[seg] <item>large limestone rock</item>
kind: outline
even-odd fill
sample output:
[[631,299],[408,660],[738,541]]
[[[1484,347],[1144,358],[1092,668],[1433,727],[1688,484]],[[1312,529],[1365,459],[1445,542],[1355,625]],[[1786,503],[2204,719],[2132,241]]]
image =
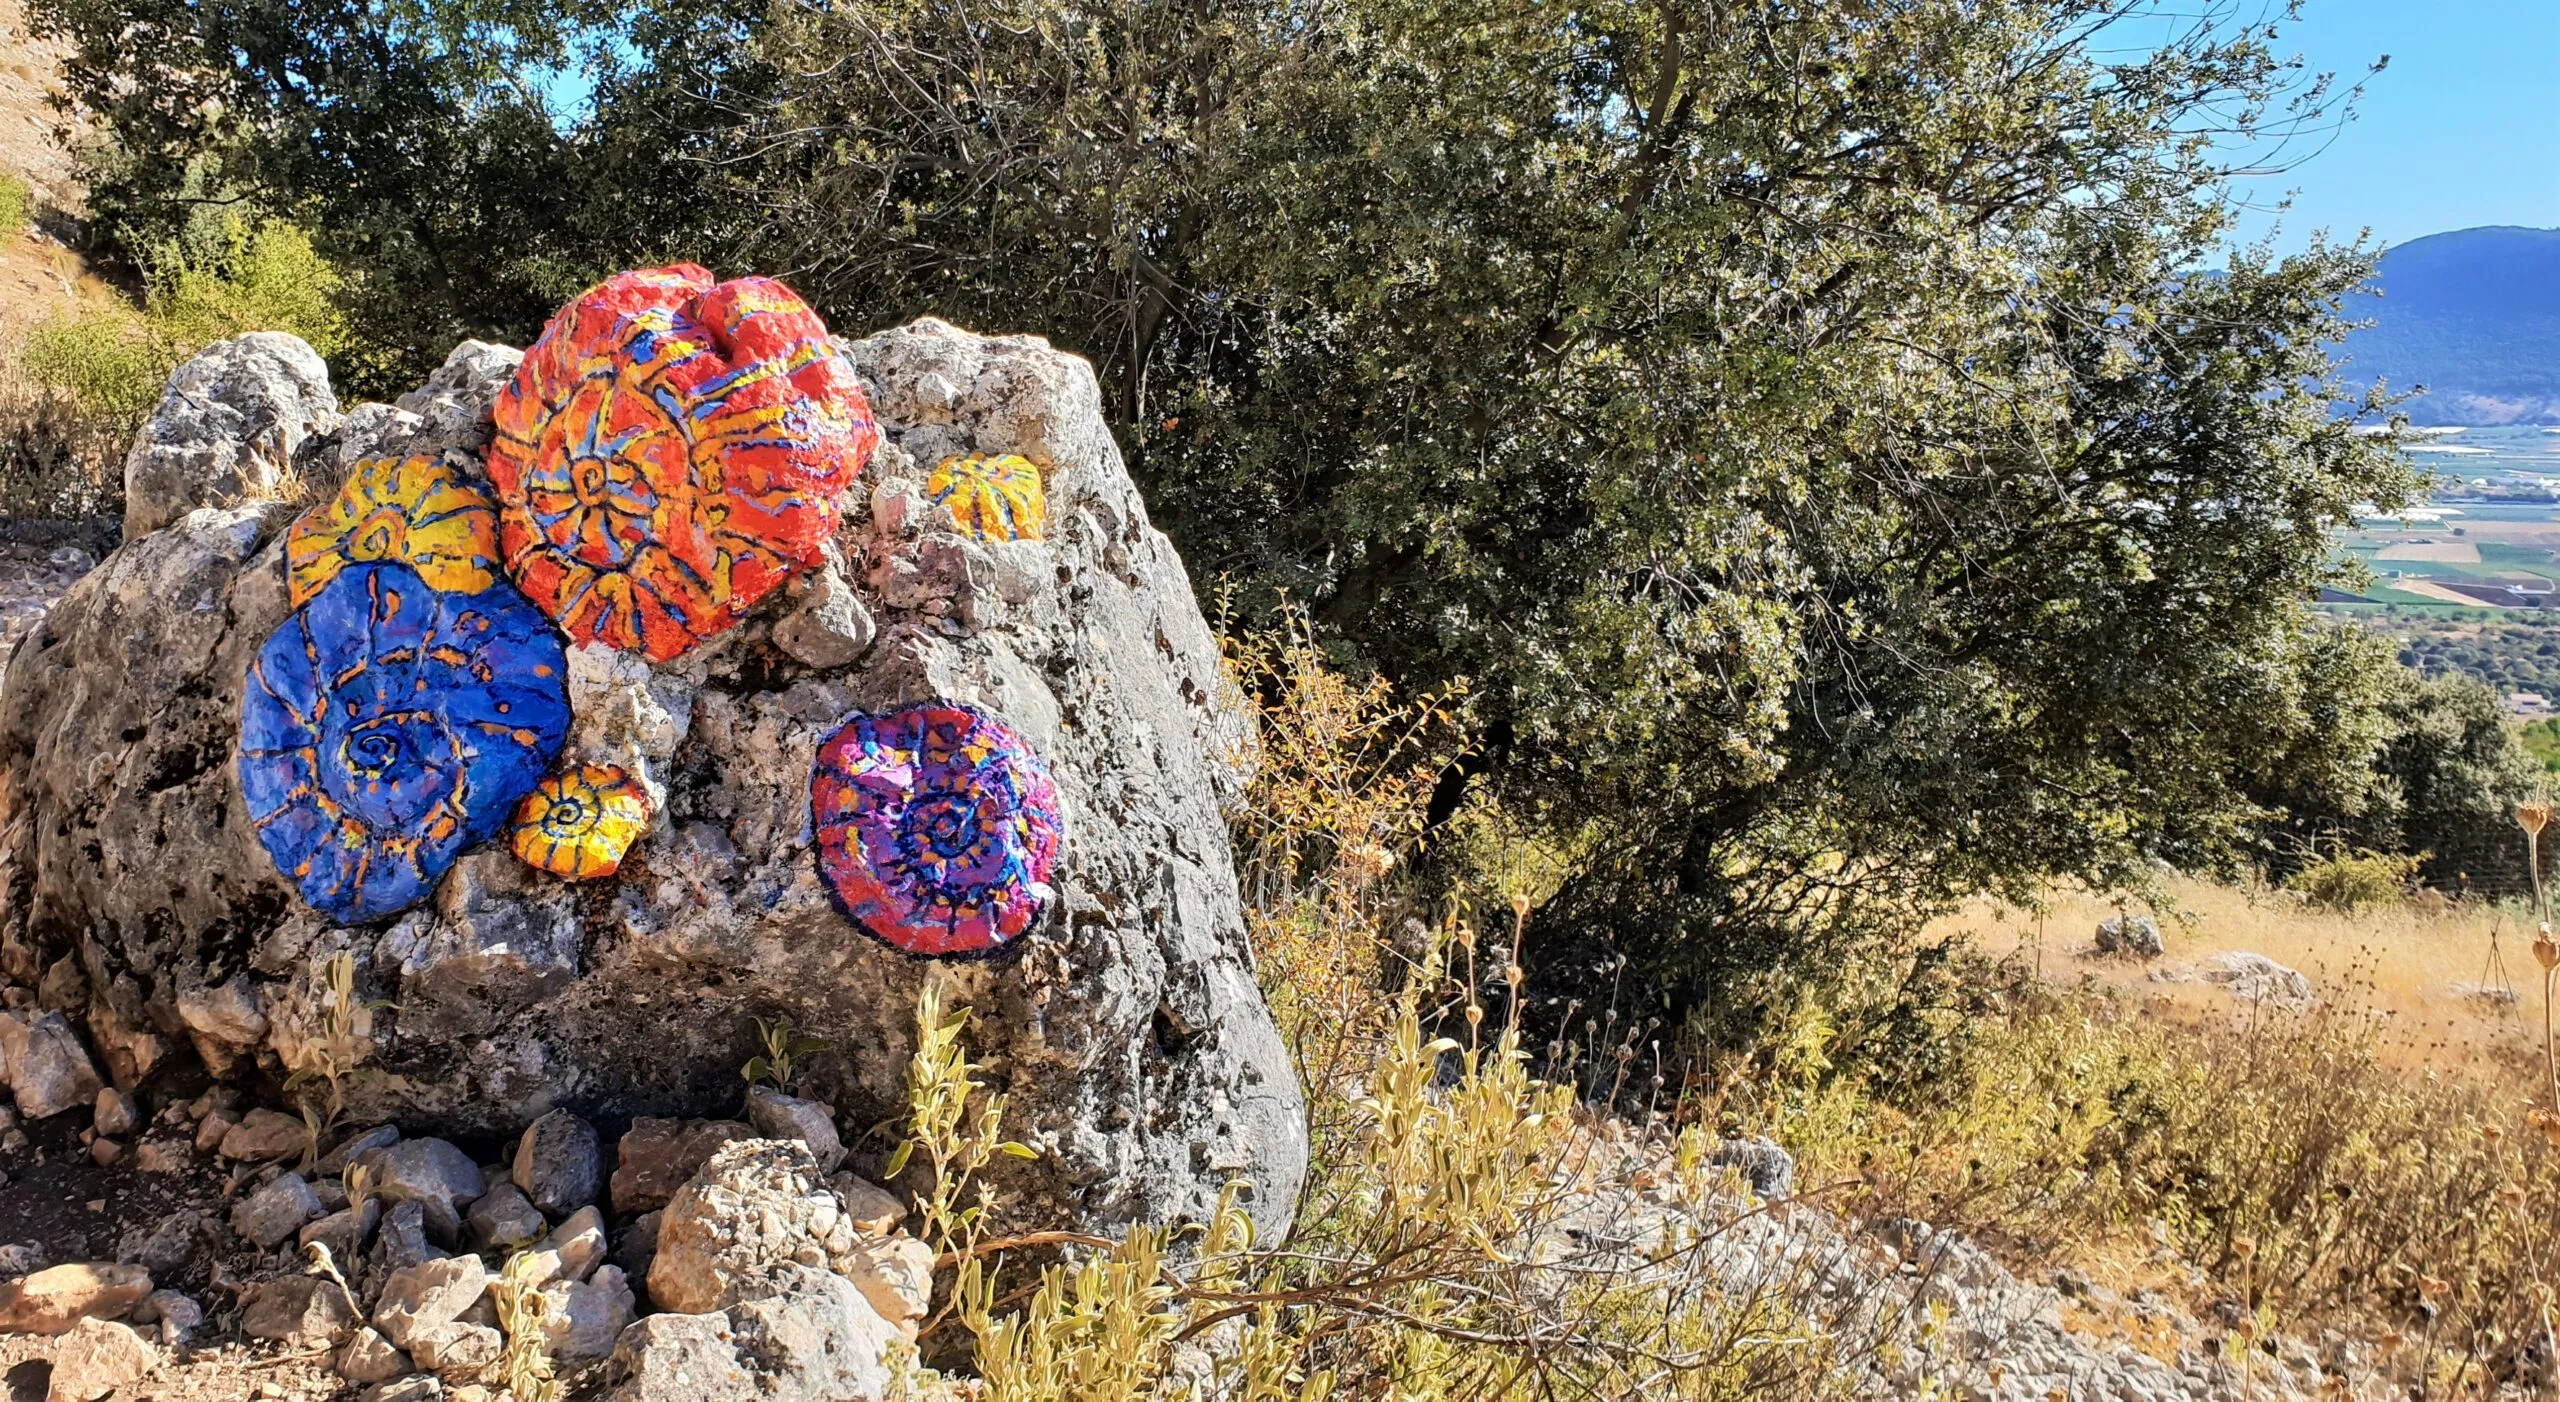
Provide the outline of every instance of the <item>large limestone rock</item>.
[[178,369],[126,458],[124,536],[129,542],[156,531],[197,509],[273,494],[292,471],[295,453],[307,437],[331,427],[339,418],[325,363],[308,344],[286,333],[259,332],[216,343]]
[[[841,347],[870,385],[888,441],[844,506],[833,560],[714,643],[661,668],[614,657],[572,658],[573,751],[634,767],[665,802],[616,879],[574,887],[523,866],[497,844],[464,856],[426,904],[369,926],[339,927],[303,906],[255,840],[233,776],[242,681],[253,653],[288,612],[280,549],[290,510],[258,500],[186,511],[198,498],[142,478],[142,531],[68,594],[13,652],[0,688],[0,968],[131,1062],[193,1049],[226,1078],[276,1080],[326,1059],[322,961],[350,953],[364,998],[390,1001],[356,1037],[370,1070],[350,1085],[350,1115],[454,1132],[511,1136],[554,1107],[605,1118],[734,1114],[757,1017],[782,1017],[832,1049],[805,1058],[795,1092],[860,1125],[899,1117],[916,1000],[928,983],[975,1013],[971,1045],[1038,1161],[1002,1163],[1011,1216],[1044,1225],[1201,1217],[1226,1181],[1243,1178],[1266,1231],[1283,1224],[1305,1165],[1302,1109],[1287,1056],[1254,984],[1222,815],[1241,720],[1224,701],[1215,645],[1176,552],[1151,525],[1104,424],[1091,368],[1030,338],[986,338],[927,321]],[[846,922],[824,893],[810,846],[807,776],[818,742],[843,717],[934,699],[978,705],[1020,732],[1056,778],[1067,837],[1042,923],[991,959],[931,963],[880,944]],[[429,387],[393,406],[361,406],[291,450],[296,470],[315,484],[372,452],[440,452],[470,476],[511,351],[467,343]],[[959,452],[1020,452],[1040,465],[1047,487],[1047,539],[989,544],[962,537],[921,491],[931,467]]]

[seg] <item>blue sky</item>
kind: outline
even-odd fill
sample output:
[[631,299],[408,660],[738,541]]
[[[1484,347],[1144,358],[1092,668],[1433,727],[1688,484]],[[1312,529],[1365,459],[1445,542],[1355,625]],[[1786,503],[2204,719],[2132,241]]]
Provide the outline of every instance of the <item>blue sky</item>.
[[[2327,148],[2286,174],[2249,182],[2240,193],[2253,205],[2272,206],[2290,191],[2299,192],[2279,231],[2279,248],[2299,248],[2316,228],[2347,236],[2364,226],[2393,244],[2444,230],[2491,224],[2560,227],[2560,0],[2305,0],[2303,17],[2278,40],[2279,52],[2300,53],[2312,69],[2336,71],[2344,83],[2387,53],[2390,65],[2369,83],[2358,113]],[[2271,217],[2252,213],[2243,231],[2264,233]]]

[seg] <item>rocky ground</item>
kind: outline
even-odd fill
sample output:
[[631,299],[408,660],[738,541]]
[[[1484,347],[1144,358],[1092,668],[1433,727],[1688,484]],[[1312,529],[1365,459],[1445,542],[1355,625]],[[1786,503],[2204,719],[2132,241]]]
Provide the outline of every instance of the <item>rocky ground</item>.
[[188,1099],[138,1105],[101,1081],[74,1042],[47,1049],[22,1039],[4,1051],[18,1105],[1,1134],[0,1365],[13,1399],[362,1397],[373,1402],[499,1396],[531,1338],[570,1396],[881,1398],[909,1368],[935,1260],[903,1227],[907,1204],[848,1172],[829,1109],[759,1087],[741,1121],[640,1119],[612,1139],[566,1111],[549,1112],[509,1142],[463,1144],[377,1126],[314,1141],[305,1120],[213,1088]]

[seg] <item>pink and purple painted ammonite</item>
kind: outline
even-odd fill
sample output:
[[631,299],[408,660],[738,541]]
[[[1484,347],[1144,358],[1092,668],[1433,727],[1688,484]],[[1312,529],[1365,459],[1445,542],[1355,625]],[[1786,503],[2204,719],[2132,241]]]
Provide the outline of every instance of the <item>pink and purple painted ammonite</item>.
[[1032,925],[1052,894],[1049,883],[1061,842],[1057,791],[1041,762],[1012,728],[969,707],[937,701],[881,716],[852,715],[821,744],[811,776],[811,800],[821,874],[840,911],[875,937],[906,952],[927,956],[966,956],[996,951]]

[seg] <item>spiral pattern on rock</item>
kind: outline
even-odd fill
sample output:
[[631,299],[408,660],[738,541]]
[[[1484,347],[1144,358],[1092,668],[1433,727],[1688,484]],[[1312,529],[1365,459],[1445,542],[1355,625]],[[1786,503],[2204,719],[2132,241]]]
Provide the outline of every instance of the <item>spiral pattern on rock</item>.
[[717,282],[701,267],[684,264],[619,274],[580,296],[552,319],[497,402],[487,466],[502,501],[500,546],[514,580],[579,643],[598,640],[657,662],[669,661],[730,627],[796,571],[817,563],[838,522],[840,497],[853,486],[880,436],[859,382],[836,352],[822,322],[795,293],[769,278]]
[[629,849],[648,828],[651,806],[645,789],[618,765],[581,764],[543,780],[516,810],[511,848],[523,862],[574,881],[614,875]]
[[299,518],[288,530],[286,545],[290,601],[301,607],[349,565],[389,562],[404,564],[434,589],[474,594],[498,581],[497,518],[493,502],[436,457],[378,457],[361,460],[331,501]]
[[401,910],[424,898],[460,852],[501,830],[513,805],[537,784],[565,741],[570,721],[563,648],[554,629],[526,599],[503,583],[476,593],[438,591],[402,563],[345,565],[271,635],[250,667],[242,707],[237,775],[249,814],[266,853],[312,907],[344,923],[368,920]]
[[853,715],[821,744],[811,778],[811,798],[821,874],[840,911],[873,936],[908,953],[930,956],[984,954],[1000,948],[1029,928],[1053,893],[1049,885],[1062,837],[1057,791],[1045,767],[1012,728],[967,706],[938,701],[883,716]]
[[957,456],[943,461],[925,479],[925,496],[935,504],[949,504],[959,529],[982,540],[1039,540],[1045,532],[1045,494],[1039,468],[1019,454]]

